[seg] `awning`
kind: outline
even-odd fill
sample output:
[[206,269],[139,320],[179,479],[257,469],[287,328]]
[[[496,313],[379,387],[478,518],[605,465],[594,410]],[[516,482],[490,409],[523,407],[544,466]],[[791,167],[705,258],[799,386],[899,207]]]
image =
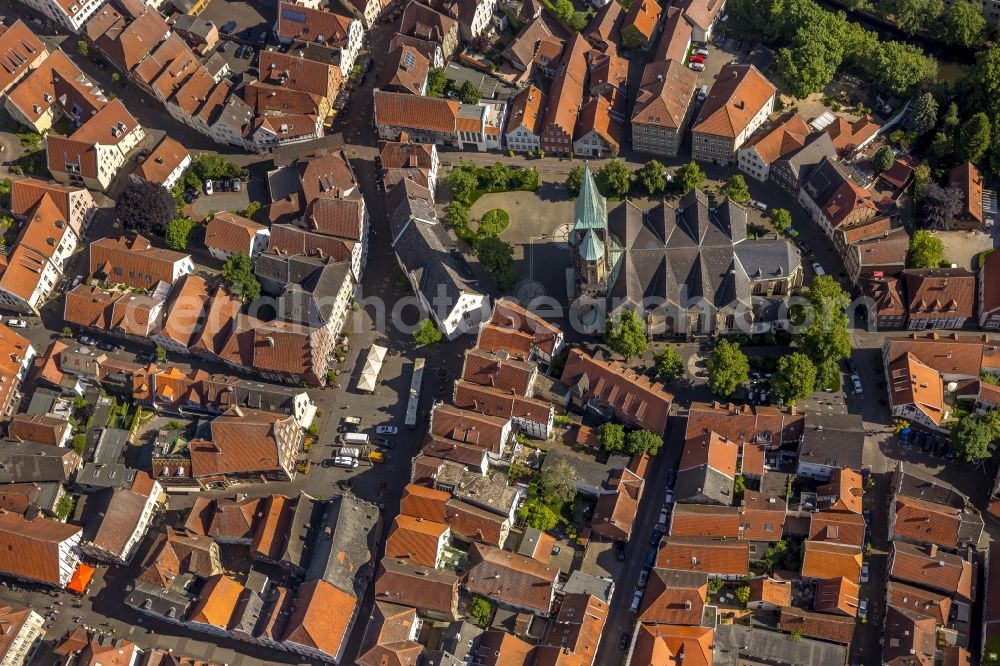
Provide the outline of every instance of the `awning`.
[[357,389],[360,391],[372,393],[375,389],[378,377],[380,371],[388,351],[387,348],[377,345],[373,345],[368,354],[361,377],[359,379]]
[[76,568],[70,581],[66,588],[71,591],[81,595],[85,593],[88,586],[96,570],[96,568],[80,563]]

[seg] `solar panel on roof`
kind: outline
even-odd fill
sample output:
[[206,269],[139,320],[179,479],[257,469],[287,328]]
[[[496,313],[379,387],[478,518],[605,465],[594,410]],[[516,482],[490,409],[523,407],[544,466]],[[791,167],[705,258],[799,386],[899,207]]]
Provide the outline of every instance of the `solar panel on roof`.
[[306,18],[304,12],[294,10],[286,8],[282,8],[282,18],[293,21],[301,23],[306,23]]

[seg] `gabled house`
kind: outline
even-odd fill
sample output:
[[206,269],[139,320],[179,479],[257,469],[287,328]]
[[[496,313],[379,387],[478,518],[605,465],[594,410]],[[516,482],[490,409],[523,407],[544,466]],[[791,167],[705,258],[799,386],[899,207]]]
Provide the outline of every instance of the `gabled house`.
[[124,284],[136,289],[154,290],[160,282],[171,285],[182,277],[195,271],[191,257],[186,254],[166,249],[154,248],[149,241],[140,234],[132,238],[121,237],[117,239],[105,238],[94,241],[90,246],[90,275],[111,285]]
[[433,42],[439,43],[445,60],[449,60],[459,44],[460,30],[458,21],[451,17],[415,0],[411,0],[403,11],[400,32],[406,35]]
[[512,100],[504,136],[507,147],[516,152],[537,152],[540,148],[540,133],[546,106],[546,96],[531,83]]
[[566,155],[572,151],[574,134],[581,107],[584,101],[585,90],[584,86],[587,73],[587,54],[591,48],[582,36],[577,34],[564,49],[556,70],[556,75],[548,94],[548,101],[540,135],[541,150],[553,155]]
[[773,109],[776,89],[753,65],[728,64],[722,68],[692,126],[692,157],[696,160],[719,164],[729,164],[737,160],[737,152],[767,119]]
[[864,223],[876,217],[879,212],[869,192],[854,182],[851,173],[847,167],[824,157],[822,161],[813,169],[803,184],[798,199],[815,223],[820,226],[832,241],[837,228],[845,228]]
[[82,531],[79,527],[40,517],[29,520],[18,514],[0,510],[0,567],[0,573],[15,579],[55,587],[64,588],[70,581],[79,563],[79,545]]
[[48,169],[56,181],[102,191],[107,189],[130,153],[145,136],[145,131],[117,98],[105,105],[67,137],[52,132],[46,135],[46,153]]
[[404,132],[413,140],[423,143],[442,143],[448,145],[456,145],[459,140],[457,134],[457,127],[460,103],[454,100],[422,97],[406,93],[376,90],[374,94],[374,120],[380,139],[397,142]]
[[504,607],[528,612],[544,617],[549,617],[555,596],[555,585],[559,575],[557,568],[544,565],[536,560],[484,545],[473,544],[470,553],[470,567],[466,575],[465,587],[469,591],[492,599]]
[[970,162],[966,162],[953,168],[949,175],[949,186],[960,189],[963,200],[963,206],[960,212],[953,218],[952,223],[955,229],[983,229],[986,221],[986,216],[984,212],[984,182],[980,171]]
[[762,126],[738,152],[738,166],[741,171],[761,182],[768,181],[771,165],[780,159],[785,158],[801,150],[806,144],[812,131],[805,119],[796,113],[791,113],[778,118]]
[[205,235],[205,244],[212,256],[222,261],[226,260],[235,254],[240,253],[254,260],[267,248],[270,238],[270,230],[265,226],[239,215],[228,212],[220,212],[214,214],[206,226]]
[[979,271],[977,287],[977,307],[979,327],[986,330],[1000,329],[1000,252],[993,251],[986,254]]
[[523,307],[513,300],[502,298],[495,302],[491,317],[481,325],[476,348],[494,354],[506,351],[510,357],[525,360],[533,360],[544,363],[549,362],[562,351],[564,343],[563,333],[559,328],[535,313]]
[[190,154],[179,142],[165,135],[136,169],[130,174],[130,178],[137,183],[143,181],[158,184],[169,190],[178,182],[185,171],[190,166],[192,159]]
[[964,327],[967,320],[974,316],[976,286],[976,275],[967,270],[954,268],[938,268],[936,269],[909,269],[902,272],[907,300],[907,328],[911,330],[946,329],[959,329]]
[[[360,20],[329,11],[324,11],[296,3],[279,2],[277,25],[275,33],[280,42],[296,48],[299,43],[304,47],[321,48],[330,54],[323,59],[337,64],[342,78],[347,79],[350,75],[358,54],[364,41],[365,30]],[[317,55],[321,54],[326,55],[323,51],[316,51]]]
[[708,433],[686,440],[679,465],[675,487],[675,499],[679,502],[689,502],[730,505],[733,497],[733,486],[736,474],[739,445],[713,432]]
[[655,32],[661,11],[660,5],[654,0],[640,0],[631,4],[622,22],[620,29],[621,41],[626,47],[645,49],[649,47]]
[[592,157],[599,158],[618,155],[622,134],[622,129],[610,102],[604,96],[596,96],[584,104],[579,114],[574,135],[573,148],[574,154],[583,157]]
[[870,143],[877,135],[881,127],[870,115],[860,117],[852,121],[838,114],[833,121],[825,127],[823,131],[830,136],[838,155],[844,157],[850,157]]
[[4,26],[0,32],[0,53],[4,53],[2,72],[0,76],[0,95],[4,95],[23,78],[26,74],[42,65],[49,56],[48,52],[44,44],[21,19],[17,19],[10,27]]
[[638,151],[657,155],[672,156],[677,154],[690,121],[693,108],[692,101],[697,81],[697,74],[676,59],[651,61],[644,69],[631,119],[632,133],[632,148]]

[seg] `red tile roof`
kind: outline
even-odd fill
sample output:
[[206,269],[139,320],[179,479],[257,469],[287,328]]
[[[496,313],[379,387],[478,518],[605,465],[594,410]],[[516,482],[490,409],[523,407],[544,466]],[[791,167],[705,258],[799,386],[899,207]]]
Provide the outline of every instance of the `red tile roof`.
[[253,239],[257,232],[268,228],[242,216],[227,212],[219,212],[214,215],[206,227],[205,236],[205,243],[207,247],[229,252],[242,252],[249,256]]
[[546,566],[534,559],[480,544],[473,544],[470,553],[470,567],[466,576],[465,586],[469,591],[486,596],[507,604],[545,614],[549,613],[555,586],[559,573],[558,568]]
[[865,520],[858,514],[822,511],[810,514],[810,528],[808,538],[813,541],[855,546],[859,548],[863,545],[866,528]]
[[714,629],[706,627],[645,623],[641,623],[637,630],[630,666],[712,666],[713,660],[713,651]]
[[813,602],[814,611],[838,614],[853,617],[857,615],[859,600],[859,585],[855,582],[842,577],[818,581]]
[[975,568],[972,563],[957,555],[938,550],[936,546],[917,546],[896,540],[892,542],[892,553],[889,572],[892,579],[903,581],[932,589],[956,594],[960,598],[970,602],[975,599]]
[[43,43],[22,20],[18,19],[9,27],[0,26],[0,83],[0,91],[4,91],[19,79],[38,58],[43,56],[46,49]]
[[454,100],[425,97],[404,93],[377,90],[374,94],[375,106],[375,122],[376,126],[400,127],[426,130],[444,133],[455,133],[458,116],[459,102]]
[[749,542],[742,540],[719,540],[671,536],[664,539],[662,547],[657,557],[656,566],[664,568],[703,572],[708,574],[741,576],[749,573]]
[[534,364],[508,357],[503,354],[494,354],[477,348],[473,348],[466,351],[462,379],[481,385],[495,388],[506,391],[511,390],[521,395],[528,395],[531,390],[533,378],[538,371]]
[[708,578],[705,573],[655,568],[650,571],[638,617],[638,621],[661,624],[700,625],[705,602],[708,592]]
[[804,636],[849,645],[853,637],[856,622],[853,617],[849,618],[835,615],[809,612],[801,609],[790,607],[781,608],[779,627],[782,631],[797,632]]
[[861,570],[863,557],[859,547],[807,540],[803,545],[804,553],[802,569],[801,573],[803,577],[818,579],[844,578],[855,582],[859,579]]
[[895,520],[891,526],[891,537],[896,536],[924,543],[933,543],[946,548],[957,548],[962,510],[938,503],[897,495],[895,499]]
[[283,640],[319,651],[338,661],[340,652],[347,638],[357,606],[357,599],[324,580],[317,580],[304,583],[299,586],[295,599],[294,612],[288,620]]
[[31,580],[58,586],[62,584],[61,566],[63,562],[60,553],[59,545],[81,533],[80,527],[40,517],[29,520],[17,514],[0,510],[0,571],[13,577]]
[[415,563],[433,568],[437,566],[438,554],[438,545],[442,536],[450,532],[448,527],[445,523],[431,521],[416,517],[401,514],[396,516],[388,536],[385,553],[385,557],[407,559]]
[[692,133],[706,134],[730,138],[738,137],[747,127],[751,121],[776,93],[776,88],[752,65],[736,65],[728,64],[721,69],[692,127]]
[[678,503],[674,505],[670,521],[670,535],[684,537],[727,538],[735,539],[741,536],[739,508],[722,506]]
[[910,320],[970,317],[974,315],[976,296],[976,275],[964,269],[911,269],[903,272],[908,302],[908,311]]

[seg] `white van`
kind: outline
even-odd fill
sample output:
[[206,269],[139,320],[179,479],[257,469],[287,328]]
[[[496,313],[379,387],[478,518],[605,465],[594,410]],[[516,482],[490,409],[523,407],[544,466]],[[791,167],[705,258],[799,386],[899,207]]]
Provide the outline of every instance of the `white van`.
[[347,444],[359,444],[361,445],[369,443],[369,435],[366,433],[356,433],[350,432],[343,435],[343,441]]
[[348,457],[357,459],[361,457],[361,452],[359,448],[355,447],[341,447],[336,454],[339,457]]
[[356,458],[340,456],[335,456],[333,460],[334,466],[353,469],[358,467],[359,464]]

